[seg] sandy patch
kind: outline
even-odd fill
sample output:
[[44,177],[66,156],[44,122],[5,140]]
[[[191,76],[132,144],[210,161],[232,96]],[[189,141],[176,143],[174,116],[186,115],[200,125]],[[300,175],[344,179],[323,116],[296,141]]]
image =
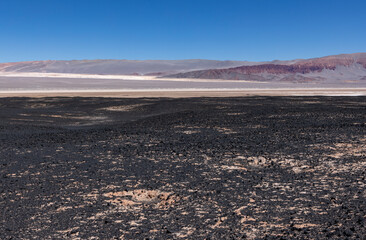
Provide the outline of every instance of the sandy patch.
[[101,108],[98,110],[116,111],[117,112],[125,112],[135,110],[136,108],[148,105],[152,105],[150,104],[132,104],[130,105],[114,106],[111,107]]
[[195,232],[196,228],[192,227],[183,227],[180,231],[174,234],[176,237],[181,238],[186,238],[193,234]]
[[78,90],[44,90],[0,91],[0,97],[56,97],[105,97],[128,98],[155,97],[183,98],[188,97],[231,97],[254,96],[366,96],[366,89],[362,88],[355,88],[349,89],[345,88],[333,89],[324,89],[320,88],[316,89],[300,89],[296,88],[290,89],[213,89],[192,89],[186,88],[184,89],[114,89],[104,90],[100,89]]
[[229,128],[221,127],[217,127],[214,129],[221,133],[226,134],[233,134],[237,133],[237,132]]
[[138,189],[131,191],[109,192],[102,195],[108,199],[106,201],[114,205],[123,206],[127,207],[128,206],[133,206],[145,204],[152,204],[158,207],[167,206],[173,204],[178,199],[170,192],[165,192],[157,190],[152,190]]
[[240,166],[232,166],[225,165],[221,166],[222,169],[229,170],[242,170],[246,171],[248,170],[244,167]]

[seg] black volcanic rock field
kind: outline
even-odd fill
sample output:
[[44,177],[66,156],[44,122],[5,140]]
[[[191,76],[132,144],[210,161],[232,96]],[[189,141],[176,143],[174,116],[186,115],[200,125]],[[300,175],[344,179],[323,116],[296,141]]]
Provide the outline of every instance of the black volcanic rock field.
[[0,239],[366,239],[366,97],[260,97],[236,98],[191,98],[181,99],[155,98],[133,99],[101,98],[1,98],[0,104]]

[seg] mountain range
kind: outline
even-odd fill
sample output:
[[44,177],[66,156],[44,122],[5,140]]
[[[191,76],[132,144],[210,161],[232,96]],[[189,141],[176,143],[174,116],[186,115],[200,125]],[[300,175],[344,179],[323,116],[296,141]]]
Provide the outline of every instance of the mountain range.
[[323,57],[321,58],[305,59],[276,63],[270,63],[251,65],[246,65],[223,69],[210,69],[174,74],[165,77],[180,78],[218,79],[243,80],[268,81],[303,82],[312,82],[335,81],[357,81],[366,80],[366,53],[356,53],[354,54],[346,54]]
[[0,72],[15,72],[19,73],[30,72],[55,73],[64,73],[114,75],[142,75],[157,76],[161,78],[184,78],[238,80],[265,81],[298,82],[350,81],[366,81],[366,53],[354,53],[329,56],[318,58],[283,61],[276,60],[268,62],[230,61],[202,60],[198,59],[184,60],[86,60],[61,61],[55,60],[6,63],[0,63]]

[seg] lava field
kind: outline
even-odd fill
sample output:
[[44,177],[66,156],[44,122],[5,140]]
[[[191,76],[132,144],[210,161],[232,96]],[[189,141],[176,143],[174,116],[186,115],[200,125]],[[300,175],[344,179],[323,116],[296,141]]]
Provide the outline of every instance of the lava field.
[[135,99],[113,98],[0,98],[0,239],[366,239],[366,97],[269,97],[255,96],[228,98],[145,98]]

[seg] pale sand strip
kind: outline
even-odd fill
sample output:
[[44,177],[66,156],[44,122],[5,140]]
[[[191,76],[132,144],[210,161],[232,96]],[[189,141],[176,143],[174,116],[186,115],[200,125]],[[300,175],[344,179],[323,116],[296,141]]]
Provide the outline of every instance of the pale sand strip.
[[81,90],[56,90],[12,91],[0,91],[0,97],[106,97],[129,98],[154,97],[185,98],[186,97],[229,97],[252,96],[366,96],[366,88],[344,88],[346,89],[334,88],[316,88],[310,89],[208,89],[161,89],[129,90]]
[[50,73],[28,72],[0,72],[0,77],[15,77],[48,78],[61,78],[84,79],[114,79],[119,80],[142,81],[151,80],[162,81],[185,82],[236,82],[253,83],[257,83],[262,84],[268,82],[260,81],[262,82],[257,81],[243,80],[232,80],[210,79],[205,79],[183,78],[161,78],[154,76],[146,76],[124,75],[114,75],[84,74],[62,73]]

